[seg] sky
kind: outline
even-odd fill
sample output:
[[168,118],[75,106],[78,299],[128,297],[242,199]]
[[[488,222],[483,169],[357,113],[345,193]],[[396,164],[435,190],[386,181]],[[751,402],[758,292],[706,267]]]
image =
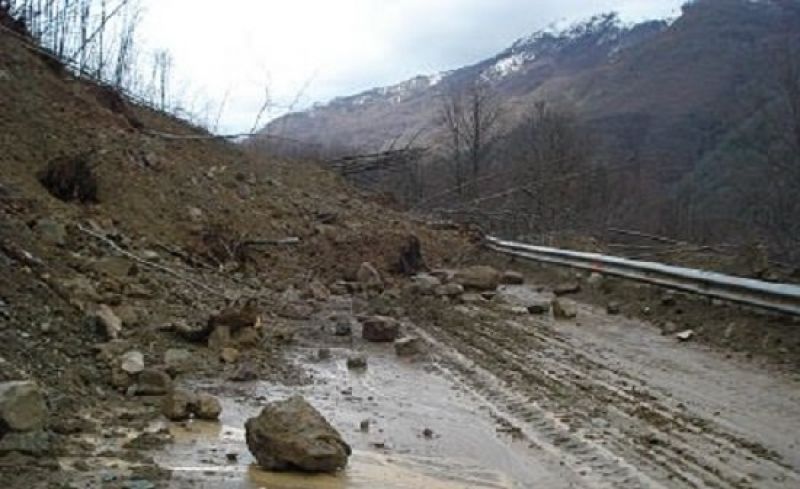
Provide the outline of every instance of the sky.
[[[350,95],[379,86],[391,85],[420,74],[430,74],[474,63],[499,53],[515,41],[555,22],[578,21],[599,13],[616,11],[627,21],[676,16],[685,0],[224,0],[142,0],[144,15],[140,35],[148,49],[167,49],[173,57],[176,92],[187,106],[199,111],[225,100],[218,133],[249,132],[261,107],[268,99],[270,103],[265,119],[278,116],[289,108],[299,109],[340,96]],[[217,108],[208,111],[216,118]]]

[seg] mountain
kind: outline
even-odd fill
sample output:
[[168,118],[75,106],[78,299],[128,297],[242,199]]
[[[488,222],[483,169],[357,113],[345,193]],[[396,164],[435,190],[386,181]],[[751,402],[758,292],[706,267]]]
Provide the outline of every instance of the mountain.
[[379,149],[399,137],[406,137],[433,127],[437,99],[443,89],[454,89],[479,78],[487,81],[507,98],[524,96],[543,88],[547,84],[602,65],[614,59],[620,52],[649,38],[667,28],[668,24],[662,21],[650,22],[632,26],[624,25],[615,14],[605,14],[562,30],[554,27],[519,40],[512,46],[495,57],[457,70],[429,75],[421,75],[392,86],[376,88],[356,95],[336,98],[327,104],[319,104],[306,111],[289,114],[270,123],[263,131],[268,134],[286,136],[325,146],[341,146],[371,150]]
[[369,151],[386,147],[395,141],[420,136],[415,140],[422,145],[434,141],[439,95],[479,79],[489,82],[505,103],[508,114],[506,121],[509,127],[526,114],[537,100],[547,100],[577,113],[600,137],[602,146],[618,158],[638,157],[645,162],[659,162],[658,177],[674,182],[681,177],[705,151],[709,151],[730,126],[748,110],[741,105],[742,93],[757,83],[757,75],[767,69],[770,59],[764,52],[770,36],[784,28],[787,14],[797,15],[793,2],[762,0],[699,0],[687,4],[679,18],[625,25],[616,14],[604,14],[565,28],[552,27],[521,39],[494,57],[454,71],[419,76],[398,84],[340,98],[274,120],[263,130],[264,134],[285,136],[324,147]]

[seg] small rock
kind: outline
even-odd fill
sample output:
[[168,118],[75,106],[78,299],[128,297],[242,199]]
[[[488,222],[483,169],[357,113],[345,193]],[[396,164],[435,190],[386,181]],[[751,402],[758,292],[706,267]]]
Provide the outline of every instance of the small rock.
[[501,277],[500,284],[509,285],[519,285],[524,284],[525,280],[524,276],[520,273],[515,271],[505,271]]
[[461,284],[453,283],[446,284],[435,287],[434,294],[441,297],[456,297],[460,296],[464,293],[465,289]]
[[424,437],[427,439],[432,439],[434,436],[434,431],[429,428],[425,428],[422,432],[423,437]]
[[222,361],[229,364],[233,364],[237,362],[239,358],[240,354],[239,350],[232,348],[223,348],[220,354]]
[[197,401],[193,411],[196,417],[200,419],[213,421],[218,419],[222,411],[222,407],[220,401],[215,397],[209,394],[202,393],[197,396]]
[[4,436],[3,431],[8,430],[19,432],[25,432],[39,430],[44,427],[47,411],[43,395],[37,384],[27,381],[0,382],[0,437]]
[[661,304],[666,307],[672,307],[676,305],[677,301],[674,293],[672,292],[666,292],[661,298]]
[[164,355],[164,363],[168,371],[173,374],[184,373],[190,369],[192,361],[192,354],[188,350],[182,349],[168,349]]
[[617,315],[621,314],[621,304],[618,302],[609,302],[606,307],[606,311],[608,315]]
[[443,284],[439,278],[438,278],[428,274],[420,274],[412,277],[411,282],[414,291],[423,295],[429,295],[433,294],[436,288]]
[[373,265],[367,262],[363,262],[356,273],[356,280],[364,287],[369,290],[383,290],[384,286],[384,282],[382,276]]
[[60,246],[65,245],[67,240],[67,231],[64,225],[53,220],[44,218],[37,221],[34,227],[34,231],[38,234],[45,243]]
[[258,329],[262,322],[260,309],[253,303],[251,302],[242,307],[230,307],[209,318],[208,323],[209,331],[223,327],[228,329],[229,334],[234,334],[243,329],[250,327]]
[[551,307],[551,303],[547,301],[541,300],[543,301],[536,301],[528,305],[527,309],[528,313],[535,315],[540,315],[549,314]]
[[593,287],[597,287],[601,286],[604,278],[602,274],[597,272],[592,272],[586,280],[587,284]]
[[554,292],[555,295],[560,297],[561,296],[579,293],[581,289],[580,283],[576,282],[565,282],[555,287]]
[[6,455],[12,453],[17,453],[38,458],[43,457],[51,453],[53,442],[53,436],[49,432],[38,430],[39,431],[19,432],[14,432],[6,433],[0,440],[0,456]]
[[559,299],[554,299],[551,304],[553,312],[553,316],[558,320],[564,320],[573,319],[577,317],[578,312],[575,304],[571,302],[565,300]]
[[330,300],[331,296],[331,292],[321,281],[315,280],[309,284],[308,289],[308,295],[314,299],[318,301],[324,302]]
[[331,352],[329,348],[320,348],[317,352],[317,360],[321,361],[325,361],[330,359],[332,355]]
[[170,376],[162,370],[154,369],[145,369],[139,374],[136,392],[137,395],[148,396],[158,396],[167,394],[172,388],[172,380]]
[[136,375],[142,372],[145,368],[145,362],[143,353],[136,351],[129,351],[120,357],[120,367],[122,371],[130,375]]
[[681,332],[676,335],[677,339],[683,342],[684,342],[688,341],[692,339],[695,333],[694,330],[688,330]]
[[366,357],[362,356],[352,356],[347,359],[347,365],[348,369],[361,370],[367,368],[367,361]]
[[310,472],[335,472],[345,467],[351,453],[351,448],[317,410],[299,395],[286,400],[267,405],[257,417],[248,419],[245,425],[247,445],[262,468],[269,470],[298,470]]
[[678,324],[668,321],[661,325],[662,334],[666,336],[676,334],[681,332],[681,328]]
[[465,293],[460,296],[460,300],[462,304],[477,304],[486,302],[486,299],[482,295],[473,293]]
[[237,462],[238,460],[238,454],[236,453],[227,453],[226,456],[226,460],[231,463]]
[[417,337],[407,337],[396,340],[394,344],[394,348],[397,355],[401,357],[409,357],[421,354],[424,350],[424,343],[422,339]]
[[335,319],[335,325],[334,334],[341,337],[348,336],[352,335],[352,325],[349,317],[344,316],[340,316]]
[[524,316],[529,314],[529,310],[528,307],[518,306],[512,306],[508,308],[508,311],[512,314],[520,316]]
[[220,352],[234,343],[231,337],[230,328],[227,326],[216,326],[209,336],[207,344],[210,350]]
[[195,406],[198,401],[197,396],[190,392],[182,389],[174,389],[165,396],[162,405],[162,412],[166,417],[172,421],[181,421],[189,419]]
[[254,365],[249,362],[245,362],[240,364],[229,379],[235,382],[248,382],[253,381],[258,379],[258,374],[257,370]]
[[500,283],[501,275],[496,269],[488,266],[474,266],[459,270],[454,277],[454,281],[468,290],[487,291],[496,290]]
[[131,261],[124,257],[104,257],[92,263],[92,269],[101,274],[119,279],[127,277],[135,272],[135,268]]
[[367,419],[361,421],[359,427],[360,431],[365,433],[369,432],[370,426],[370,421]]
[[392,342],[399,337],[400,326],[397,320],[384,316],[373,316],[363,320],[362,338],[371,342]]
[[233,335],[233,342],[241,348],[250,348],[258,346],[261,340],[261,336],[258,330],[253,327],[247,327],[240,330]]

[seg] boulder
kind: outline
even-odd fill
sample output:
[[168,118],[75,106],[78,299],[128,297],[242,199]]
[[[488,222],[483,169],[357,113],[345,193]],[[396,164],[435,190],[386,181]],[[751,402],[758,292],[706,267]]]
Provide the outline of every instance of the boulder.
[[356,370],[361,369],[367,369],[367,361],[366,357],[358,355],[360,356],[352,356],[347,359],[347,365],[348,369],[352,369]]
[[247,445],[261,467],[268,470],[297,470],[309,472],[334,472],[345,467],[351,452],[351,448],[321,414],[302,397],[296,396],[287,400],[269,404],[262,411],[259,416],[248,419],[245,425]]
[[531,303],[527,306],[528,313],[535,315],[540,315],[549,314],[551,307],[551,303],[547,301],[543,300],[539,300]]
[[0,382],[0,438],[5,431],[22,432],[41,430],[44,426],[47,414],[47,410],[43,395],[37,384],[27,381]]
[[394,348],[398,357],[411,357],[423,353],[425,347],[424,342],[421,338],[415,337],[405,337],[395,341]]
[[123,328],[122,320],[118,317],[110,307],[104,304],[97,307],[91,316],[98,330],[104,334],[107,339],[112,340],[116,340],[121,332]]
[[505,285],[519,285],[524,284],[525,280],[524,276],[520,273],[515,271],[505,271],[501,277],[500,282]]
[[496,269],[488,266],[474,266],[459,270],[454,277],[454,281],[468,290],[486,291],[495,290],[500,283],[501,275]]
[[121,356],[119,364],[121,370],[130,375],[136,375],[142,372],[145,368],[145,362],[143,353],[136,351],[129,351]]
[[398,321],[392,318],[384,316],[373,316],[367,318],[363,321],[362,338],[371,342],[392,342],[398,338],[400,330],[400,326]]
[[565,320],[572,319],[576,318],[578,313],[575,303],[566,300],[560,299],[555,299],[551,302],[554,317],[559,320]]
[[191,406],[194,414],[199,419],[214,421],[218,419],[222,411],[222,407],[220,401],[215,397],[209,394],[202,393],[197,396],[196,403]]
[[555,287],[554,292],[556,296],[563,296],[577,293],[581,291],[581,285],[577,282],[565,282],[560,284]]
[[162,405],[162,412],[166,417],[172,421],[181,421],[189,419],[198,400],[194,393],[181,389],[174,389],[165,396]]
[[421,242],[415,235],[409,235],[400,250],[399,259],[395,267],[397,272],[407,276],[417,273],[426,268],[421,249]]
[[149,396],[158,396],[167,394],[172,389],[172,378],[165,372],[158,369],[144,369],[139,375],[136,390],[136,395]]
[[356,273],[356,280],[365,288],[369,290],[383,290],[384,286],[384,282],[378,270],[371,264],[367,262],[363,262]]

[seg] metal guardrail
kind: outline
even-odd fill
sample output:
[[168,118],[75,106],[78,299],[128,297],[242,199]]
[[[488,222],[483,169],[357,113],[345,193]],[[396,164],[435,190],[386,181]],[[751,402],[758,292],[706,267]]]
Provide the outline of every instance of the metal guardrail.
[[674,266],[653,262],[637,261],[594,253],[585,253],[532,245],[486,236],[486,246],[497,252],[534,261],[566,266],[630,279],[647,283],[771,310],[800,316],[800,286],[765,282],[758,280],[731,276],[719,273]]

